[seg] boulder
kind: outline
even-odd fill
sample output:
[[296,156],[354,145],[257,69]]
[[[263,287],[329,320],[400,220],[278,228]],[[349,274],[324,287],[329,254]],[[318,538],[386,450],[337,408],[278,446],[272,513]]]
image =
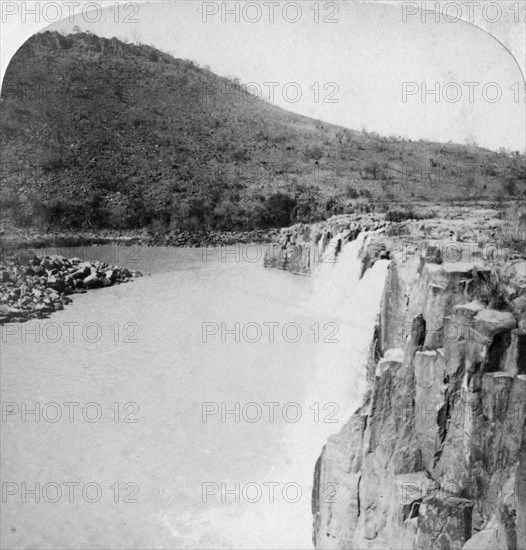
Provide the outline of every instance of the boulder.
[[474,317],[484,309],[484,305],[477,301],[473,301],[468,303],[454,306],[453,309],[454,313],[470,319]]
[[44,269],[48,271],[54,268],[54,263],[52,259],[47,257],[42,259],[40,264]]
[[64,287],[64,281],[61,276],[53,275],[49,275],[48,278],[47,282],[47,286],[56,290],[62,290]]
[[493,338],[497,334],[508,331],[510,331],[517,327],[517,322],[513,314],[508,312],[490,309],[484,309],[477,314],[474,318],[474,328],[481,334],[489,338]]
[[502,270],[507,280],[509,285],[521,290],[526,290],[526,260],[516,260],[504,266]]
[[56,292],[53,291],[48,294],[50,300],[55,301],[59,300],[60,299],[60,295]]
[[101,286],[102,284],[101,279],[99,279],[96,273],[92,273],[84,279],[83,278],[83,283],[86,288],[97,288]]
[[54,266],[59,269],[63,266],[64,266],[64,260],[65,260],[62,256],[58,255],[54,255],[50,256],[50,258],[53,262]]
[[81,288],[80,289],[84,288],[83,280],[81,279],[74,279],[73,281],[73,285],[75,289]]
[[526,295],[523,295],[519,297],[514,299],[511,304],[512,307],[514,312],[518,315],[522,314],[522,313],[526,312]]
[[10,310],[11,309],[7,306],[2,304],[0,304],[0,319],[4,319],[7,320],[12,316]]
[[82,280],[89,276],[91,273],[91,268],[89,264],[82,264],[73,275],[73,278]]
[[36,312],[39,313],[48,313],[52,311],[53,311],[54,308],[51,306],[47,304],[43,303],[38,303],[40,304],[36,304],[35,309]]

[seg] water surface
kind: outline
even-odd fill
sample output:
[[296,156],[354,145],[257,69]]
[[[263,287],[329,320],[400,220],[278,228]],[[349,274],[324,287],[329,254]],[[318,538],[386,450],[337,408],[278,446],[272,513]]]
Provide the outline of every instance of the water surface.
[[[204,254],[201,250],[154,248],[118,249],[107,246],[68,250],[66,255],[113,262],[152,274],[130,283],[74,296],[73,303],[47,320],[33,320],[16,328],[16,334],[2,334],[1,365],[2,401],[31,408],[40,403],[40,415],[23,415],[19,410],[2,421],[2,479],[16,495],[6,495],[2,507],[3,547],[20,548],[308,548],[311,544],[310,492],[314,463],[326,436],[340,429],[364,388],[362,365],[379,297],[356,291],[358,271],[356,247],[346,246],[339,265],[325,266],[322,274],[313,278],[296,277],[286,272],[263,269],[261,262],[245,261],[255,255]],[[30,489],[50,483],[61,486],[62,496],[54,504],[56,485],[50,485],[37,504],[33,494],[22,495],[22,482]],[[357,293],[368,301],[358,323],[348,312]],[[221,330],[221,323],[231,332],[240,323],[240,338]],[[202,324],[207,323],[210,334],[204,343]],[[368,286],[373,290],[382,276],[381,272]],[[203,407],[216,412],[203,420]],[[284,337],[282,331],[286,323],[295,323]],[[53,423],[57,408],[58,403],[63,416]],[[274,342],[270,339],[269,323],[274,323]],[[221,415],[221,409],[237,410],[242,412]],[[262,330],[260,341],[254,341],[258,325]],[[71,483],[78,483],[70,503]]]

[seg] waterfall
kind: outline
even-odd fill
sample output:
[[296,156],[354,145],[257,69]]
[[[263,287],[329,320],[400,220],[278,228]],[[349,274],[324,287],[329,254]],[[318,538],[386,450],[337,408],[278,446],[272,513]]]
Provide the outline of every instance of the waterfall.
[[332,238],[322,256],[319,264],[313,271],[313,300],[311,305],[314,309],[317,315],[341,315],[343,319],[349,317],[349,310],[344,306],[349,305],[358,284],[362,267],[359,254],[370,235],[362,232],[355,240],[342,245],[343,237],[341,233]]
[[322,263],[314,274],[313,283],[313,307],[317,309],[321,325],[324,319],[329,319],[335,325],[331,328],[338,331],[334,338],[338,342],[320,343],[317,349],[317,369],[316,376],[308,389],[307,399],[314,399],[321,403],[333,402],[337,405],[339,422],[324,424],[316,431],[316,439],[322,438],[318,453],[329,435],[340,430],[343,425],[361,404],[366,388],[366,368],[375,327],[379,313],[381,300],[389,264],[389,260],[379,260],[360,277],[362,267],[360,252],[373,234],[369,233],[361,233],[356,240],[345,244],[335,263]]
[[[303,423],[290,428],[289,470],[294,471],[295,479],[302,479],[311,486],[315,463],[328,438],[341,430],[350,417],[361,405],[366,389],[366,369],[389,264],[389,260],[379,260],[360,277],[362,267],[360,253],[373,233],[361,233],[355,241],[344,244],[339,255],[333,256],[343,235],[336,235],[331,241],[321,263],[313,273],[312,282],[312,300],[304,306],[315,313],[320,325],[320,341],[316,349],[314,377],[306,381],[304,409],[316,405],[319,411],[319,421],[315,423],[312,416],[307,417]],[[296,520],[304,529],[311,530],[312,520],[310,509],[305,506],[301,511],[297,510]],[[330,333],[330,340],[338,341],[323,343],[322,338]],[[330,331],[323,331],[322,326],[331,322]]]

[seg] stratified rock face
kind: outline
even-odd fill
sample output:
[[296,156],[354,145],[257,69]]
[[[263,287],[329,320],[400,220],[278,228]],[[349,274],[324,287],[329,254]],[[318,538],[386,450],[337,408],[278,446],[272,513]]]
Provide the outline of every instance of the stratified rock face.
[[[396,253],[390,266],[381,308],[375,353],[366,376],[371,386],[364,403],[339,433],[328,440],[316,467],[313,493],[314,545],[320,549],[517,549],[526,547],[526,333],[521,327],[520,318],[526,306],[519,297],[513,299],[508,311],[493,310],[477,299],[475,279],[488,276],[490,269],[477,261],[446,262],[435,254],[407,257]],[[326,499],[321,489],[329,483],[338,488],[332,499]],[[512,292],[520,294],[518,283]],[[520,284],[523,278],[514,273]]]
[[[341,215],[333,217],[326,221],[311,225],[301,223],[281,230],[275,242],[270,246],[265,254],[264,263],[265,267],[272,267],[289,271],[301,275],[309,275],[316,264],[326,261],[334,261],[342,247],[346,242],[354,240],[361,231],[377,229],[386,226],[384,221],[368,215]],[[369,267],[371,262],[364,258],[364,266]],[[382,257],[382,251],[377,251],[375,257]]]

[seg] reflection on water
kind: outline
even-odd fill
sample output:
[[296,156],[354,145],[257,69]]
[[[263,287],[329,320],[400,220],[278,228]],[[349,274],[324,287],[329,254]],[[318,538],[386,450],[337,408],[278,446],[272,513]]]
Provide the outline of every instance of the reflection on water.
[[[18,327],[15,334],[2,334],[1,364],[2,400],[6,413],[2,423],[2,476],[6,502],[2,505],[3,548],[308,548],[311,544],[310,492],[314,462],[327,435],[342,428],[353,386],[360,388],[360,367],[366,346],[352,339],[369,333],[374,314],[364,316],[363,308],[375,309],[380,298],[372,291],[361,305],[364,320],[359,331],[345,319],[353,297],[341,296],[340,306],[323,307],[328,301],[313,279],[297,277],[281,271],[263,269],[254,252],[224,255],[220,252],[166,248],[139,248],[123,263],[119,248],[106,246],[45,252],[100,260],[153,273],[132,283],[74,296],[73,304],[46,320],[34,320]],[[328,280],[355,286],[356,245],[348,245]],[[367,284],[370,290],[381,288],[381,266]],[[327,341],[326,323],[337,324],[336,342]],[[30,492],[39,482],[40,503]]]

